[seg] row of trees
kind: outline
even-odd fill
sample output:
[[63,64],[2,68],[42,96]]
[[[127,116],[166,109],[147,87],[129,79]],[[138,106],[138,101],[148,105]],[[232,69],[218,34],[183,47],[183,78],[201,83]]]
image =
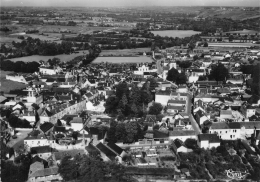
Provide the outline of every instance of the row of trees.
[[27,62],[19,61],[15,62],[8,60],[1,60],[1,70],[8,71],[20,72],[27,73],[31,73],[38,72],[39,70],[39,68],[40,64],[36,62]]
[[126,174],[126,170],[124,166],[116,164],[117,163],[111,162],[107,162],[109,163],[104,162],[96,155],[90,154],[89,156],[85,155],[78,155],[73,158],[69,156],[64,157],[61,161],[59,168],[59,172],[65,181],[75,180],[79,181],[98,182],[105,182],[103,181],[112,182],[132,182],[133,178]]
[[19,118],[18,117],[11,114],[9,118],[8,117],[8,121],[11,127],[16,128],[32,128],[32,126],[31,126],[29,121],[25,120],[23,120]]
[[[79,44],[65,41],[63,41],[60,43],[52,42],[42,41],[39,39],[34,39],[30,37],[28,37],[25,41],[25,39],[20,42],[14,42],[13,40],[12,44],[15,49],[10,48],[8,47],[4,44],[1,45],[0,51],[5,54],[5,58],[11,58],[27,56],[34,55],[38,55],[51,56],[61,54],[69,54],[74,52],[74,48],[73,47],[83,48],[83,44]],[[88,48],[88,45],[85,45],[85,48]]]

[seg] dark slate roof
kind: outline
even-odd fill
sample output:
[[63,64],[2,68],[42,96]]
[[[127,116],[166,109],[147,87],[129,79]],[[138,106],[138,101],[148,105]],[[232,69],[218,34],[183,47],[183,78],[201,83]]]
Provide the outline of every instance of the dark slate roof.
[[33,147],[32,146],[31,151],[33,154],[46,153],[50,153],[53,149],[49,146],[39,146],[37,147]]
[[54,127],[53,131],[58,132],[64,132],[62,133],[66,132],[66,128],[62,126],[54,126]]
[[115,143],[109,142],[107,145],[107,146],[119,155],[123,152],[123,149],[121,148],[117,145]]
[[153,138],[168,138],[169,136],[169,134],[170,133],[161,131],[155,130],[153,131],[153,135],[154,133]]
[[240,123],[238,122],[227,123],[223,122],[220,122],[216,123],[212,123],[211,128],[212,129],[240,129],[241,127]]
[[90,153],[91,152],[96,152],[100,153],[100,151],[94,146],[90,143],[89,145],[84,148]]
[[53,124],[49,122],[47,122],[43,123],[40,127],[41,131],[45,133],[46,132],[50,130],[54,125]]
[[218,136],[216,135],[218,134],[199,134],[198,137],[199,141],[209,141],[209,143],[220,143],[220,140]]
[[111,150],[106,146],[104,144],[100,143],[95,146],[103,153],[111,160],[114,160],[117,155]]

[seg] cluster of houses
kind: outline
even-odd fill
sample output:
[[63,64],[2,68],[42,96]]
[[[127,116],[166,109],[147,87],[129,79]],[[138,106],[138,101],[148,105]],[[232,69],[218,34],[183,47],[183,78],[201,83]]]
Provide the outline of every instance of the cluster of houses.
[[[116,161],[122,164],[127,153],[126,148],[130,148],[130,153],[134,158],[134,162],[125,165],[146,166],[160,166],[158,151],[160,147],[166,147],[165,152],[169,152],[168,145],[173,143],[175,154],[179,152],[192,152],[183,143],[188,139],[195,139],[200,148],[210,148],[220,146],[220,140],[241,140],[259,142],[260,134],[260,97],[256,95],[250,95],[246,93],[246,80],[250,79],[250,75],[243,74],[238,69],[242,63],[232,60],[232,56],[237,53],[225,53],[220,62],[224,63],[229,68],[230,77],[226,79],[225,83],[207,80],[199,81],[199,77],[210,73],[212,65],[217,64],[211,56],[202,58],[192,62],[191,66],[185,70],[188,80],[186,85],[178,85],[166,80],[168,71],[172,68],[183,71],[178,65],[175,58],[182,58],[181,49],[165,50],[160,53],[164,58],[157,62],[148,63],[110,64],[106,63],[92,64],[85,68],[76,67],[70,70],[62,67],[51,67],[44,65],[39,68],[40,72],[32,75],[23,75],[13,74],[7,75],[6,79],[24,83],[28,85],[25,90],[0,95],[0,103],[1,107],[10,109],[12,114],[23,120],[27,120],[34,128],[23,141],[26,150],[31,152],[33,159],[29,173],[29,181],[62,180],[58,172],[58,166],[62,157],[66,155],[73,156],[87,154],[94,151],[99,153],[105,161]],[[154,102],[161,103],[163,109],[161,113],[162,118],[158,119],[156,115],[146,115],[142,125],[148,128],[144,138],[130,144],[120,142],[114,143],[106,141],[107,134],[102,132],[97,128],[103,125],[109,127],[113,119],[104,113],[105,109],[104,104],[106,99],[115,94],[115,87],[118,83],[125,82],[129,84],[135,83],[139,88],[146,82],[147,78],[152,76],[158,84],[154,91],[154,101],[148,105],[148,109]],[[184,59],[189,60],[190,56]],[[231,59],[223,59],[228,57]]]

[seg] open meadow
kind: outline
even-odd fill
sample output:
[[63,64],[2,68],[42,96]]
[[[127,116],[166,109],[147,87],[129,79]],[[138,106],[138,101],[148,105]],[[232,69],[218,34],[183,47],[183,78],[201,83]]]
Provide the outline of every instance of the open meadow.
[[21,89],[26,87],[26,85],[22,83],[12,81],[8,80],[6,80],[6,75],[14,72],[9,71],[6,71],[0,70],[0,91],[3,91],[4,93],[8,93],[11,91],[9,90]]
[[106,50],[102,50],[102,53],[101,51],[100,56],[112,56],[110,55],[116,56],[131,55],[139,55],[139,53],[147,52],[151,51],[151,48],[138,48],[134,49],[122,49]]
[[68,54],[63,54],[52,56],[47,56],[35,55],[22,57],[10,59],[8,59],[15,62],[18,61],[30,62],[34,61],[39,62],[40,60],[47,61],[50,59],[55,58],[53,57],[58,58],[63,62],[67,62],[75,58],[75,57],[84,55],[83,52],[86,54],[88,54],[88,50],[82,50],[77,52],[80,52],[78,53],[74,53],[67,55]]
[[189,37],[196,34],[200,34],[201,32],[190,30],[164,30],[160,31],[151,31],[151,34],[152,32],[155,36],[158,35],[164,37],[166,36],[171,37],[178,37],[180,38]]

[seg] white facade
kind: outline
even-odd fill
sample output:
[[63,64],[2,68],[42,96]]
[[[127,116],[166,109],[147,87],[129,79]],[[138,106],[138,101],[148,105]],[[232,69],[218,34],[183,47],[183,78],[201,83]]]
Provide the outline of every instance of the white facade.
[[57,73],[55,69],[40,67],[39,68],[39,72],[43,74],[50,75],[55,75]]
[[194,135],[178,136],[169,136],[169,140],[174,140],[179,139],[184,142],[189,138],[197,139],[197,137],[194,133]]
[[203,141],[199,141],[201,142],[198,141],[198,145],[200,148],[208,149],[209,148],[210,149],[214,147],[217,148],[219,145],[220,147],[220,142],[218,143],[211,143],[207,140]]
[[164,95],[156,94],[155,97],[155,102],[160,103],[164,106],[166,106],[168,102],[168,100],[172,97],[169,95]]
[[28,139],[25,138],[24,141],[24,145],[29,148],[34,147],[45,146],[49,146],[55,142],[54,140],[49,140],[45,138],[41,137],[43,138]]
[[220,138],[220,139],[227,140],[236,140],[240,138],[241,138],[241,130],[239,129],[214,129],[210,128],[209,131],[209,133],[214,134],[212,133],[216,133]]

